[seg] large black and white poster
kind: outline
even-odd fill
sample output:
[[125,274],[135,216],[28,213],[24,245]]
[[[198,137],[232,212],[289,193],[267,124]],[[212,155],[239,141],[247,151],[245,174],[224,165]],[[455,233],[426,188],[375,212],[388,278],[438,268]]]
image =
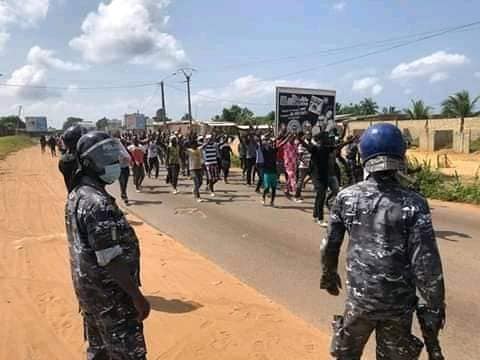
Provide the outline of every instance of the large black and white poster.
[[296,133],[300,131],[310,131],[314,133],[320,131],[326,131],[335,126],[335,106],[336,92],[331,90],[307,89],[296,88],[276,87],[276,128],[277,132],[286,130],[290,132]]

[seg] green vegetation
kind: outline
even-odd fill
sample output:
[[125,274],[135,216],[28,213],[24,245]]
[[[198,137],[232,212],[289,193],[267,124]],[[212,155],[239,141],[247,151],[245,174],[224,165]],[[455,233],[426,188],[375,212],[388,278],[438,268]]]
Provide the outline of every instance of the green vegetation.
[[471,142],[470,145],[470,150],[471,152],[475,152],[480,151],[480,138],[476,139],[476,140]]
[[465,117],[469,117],[476,116],[478,113],[475,112],[475,106],[480,97],[476,97],[475,99],[471,100],[468,91],[464,90],[450,96],[442,104],[442,114],[448,117],[456,117],[460,118],[460,132],[464,132],[464,121]]
[[[340,115],[343,114],[348,114],[356,116],[363,115],[373,115],[378,113],[379,107],[377,103],[371,98],[365,98],[358,104],[351,103],[347,105],[343,105],[336,102],[336,114]],[[392,106],[393,110],[396,109]]]
[[242,108],[237,105],[233,105],[229,108],[224,108],[221,115],[215,115],[212,119],[212,121],[218,121],[233,122],[240,125],[263,125],[261,124],[273,125],[275,117],[275,113],[273,110],[264,116],[256,116],[255,113],[246,107]]
[[412,172],[415,172],[415,176],[416,180],[415,185],[420,192],[426,197],[446,201],[464,202],[467,203],[480,204],[480,181],[478,174],[472,182],[468,183],[462,180],[457,174],[454,176],[447,176],[433,169],[430,162],[418,163],[420,162],[416,161],[409,161],[409,167]]
[[31,146],[34,142],[31,138],[24,136],[7,136],[5,137],[0,137],[0,159],[4,159],[8,154],[22,149],[23,148]]
[[412,98],[411,103],[412,104],[411,108],[405,109],[404,108],[404,112],[408,115],[410,119],[416,119],[414,120],[423,119],[429,119],[430,117],[430,113],[432,109],[432,107],[428,106],[426,106],[424,102],[421,100],[413,100]]

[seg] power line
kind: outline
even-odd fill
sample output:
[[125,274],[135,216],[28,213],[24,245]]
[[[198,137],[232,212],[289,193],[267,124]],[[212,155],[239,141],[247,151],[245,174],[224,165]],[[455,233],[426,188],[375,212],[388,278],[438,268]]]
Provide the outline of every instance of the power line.
[[293,60],[313,56],[329,56],[336,55],[351,50],[364,47],[387,47],[392,45],[392,43],[399,43],[401,44],[406,40],[423,36],[435,35],[446,31],[453,32],[462,32],[471,30],[473,29],[463,29],[464,26],[472,26],[480,24],[480,22],[458,26],[423,32],[380,40],[353,44],[342,47],[326,49],[303,54],[281,57],[268,58],[244,62],[217,68],[210,70],[205,70],[202,72],[207,72],[227,70],[260,64],[276,63]]
[[[245,101],[237,99],[238,100],[232,99],[220,98],[197,93],[195,96],[196,96],[212,100],[214,101],[206,101],[209,102],[214,103],[221,102],[225,102],[235,104],[240,104],[256,106],[273,106],[273,104],[257,103]],[[170,88],[183,93],[184,92],[183,90],[178,88],[171,85],[166,84],[165,86],[169,87]]]
[[[323,67],[328,67],[345,63],[382,53],[395,49],[403,47],[430,39],[442,36],[451,33],[468,31],[473,30],[475,26],[480,25],[480,21],[476,21],[468,24],[446,28],[442,30],[433,32],[433,31],[382,40],[371,43],[362,43],[345,47],[322,50],[315,53],[321,53],[326,54],[343,51],[349,49],[366,46],[370,44],[381,44],[386,43],[385,45],[381,45],[381,49],[329,63],[307,68],[297,71],[279,75],[263,79],[256,79],[255,82],[262,82],[274,80],[317,70]],[[80,91],[110,90],[115,89],[131,89],[157,86],[159,82],[148,82],[135,84],[115,85],[110,85],[83,87],[59,86],[37,85],[10,83],[0,83],[0,87],[28,88],[37,89],[68,90],[74,89]],[[269,59],[259,60],[262,62],[291,59],[308,56],[309,55],[302,55],[300,56],[292,56],[274,59]],[[406,39],[413,37],[419,36],[422,34],[427,34],[412,40],[396,43],[402,39]],[[203,96],[204,97],[227,102],[232,102],[226,98],[225,100],[207,96]],[[389,41],[395,41],[395,44],[387,47]],[[246,66],[251,64],[245,63],[237,65]],[[261,104],[249,103],[256,105]],[[245,101],[241,103],[247,104]],[[202,96],[198,93],[197,96]]]
[[379,50],[374,51],[352,57],[347,58],[343,59],[333,62],[313,67],[307,68],[297,71],[289,73],[274,76],[269,78],[263,79],[256,79],[256,82],[262,82],[275,80],[279,78],[283,78],[287,77],[317,70],[324,67],[329,67],[345,63],[364,58],[374,55],[382,53],[395,49],[403,47],[437,37],[439,37],[449,33],[465,30],[472,27],[480,24],[480,20],[476,22],[459,26],[446,30],[429,35],[427,35],[415,40],[405,42]]
[[36,85],[25,84],[7,83],[0,83],[0,87],[28,88],[37,89],[65,90],[98,90],[121,89],[125,89],[142,88],[156,86],[159,84],[156,82],[154,83],[145,83],[128,85],[110,86],[81,87],[63,86]]

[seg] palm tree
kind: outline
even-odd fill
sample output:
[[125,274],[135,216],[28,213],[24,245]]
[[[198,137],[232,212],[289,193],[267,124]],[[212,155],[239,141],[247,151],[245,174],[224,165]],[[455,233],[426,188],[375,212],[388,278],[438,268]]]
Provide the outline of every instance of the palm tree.
[[361,114],[364,115],[373,115],[378,113],[379,106],[378,105],[372,98],[365,98],[360,102],[360,106]]
[[471,101],[468,91],[464,90],[448,97],[442,104],[442,114],[448,117],[452,117],[452,116],[460,118],[460,132],[463,133],[464,129],[464,121],[465,117],[475,116],[477,114],[474,110],[476,103],[480,98],[480,97],[477,97]]
[[429,106],[426,106],[424,102],[421,100],[413,100],[412,98],[411,103],[412,104],[411,108],[404,109],[404,112],[408,115],[410,119],[428,119],[430,116],[430,112],[433,108]]

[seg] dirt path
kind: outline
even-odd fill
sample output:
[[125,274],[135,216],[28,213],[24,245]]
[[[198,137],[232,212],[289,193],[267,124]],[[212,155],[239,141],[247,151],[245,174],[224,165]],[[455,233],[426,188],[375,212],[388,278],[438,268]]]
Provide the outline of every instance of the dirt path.
[[[132,217],[131,221],[141,240],[144,290],[148,294],[154,310],[145,325],[150,359],[328,359],[328,336],[290,314],[286,309],[272,302],[207,260],[197,255],[155,229]],[[71,284],[64,227],[63,210],[65,195],[62,181],[56,169],[57,162],[46,155],[42,156],[36,147],[12,155],[0,163],[0,324],[0,359],[32,360],[47,359],[84,359],[81,322]]]

